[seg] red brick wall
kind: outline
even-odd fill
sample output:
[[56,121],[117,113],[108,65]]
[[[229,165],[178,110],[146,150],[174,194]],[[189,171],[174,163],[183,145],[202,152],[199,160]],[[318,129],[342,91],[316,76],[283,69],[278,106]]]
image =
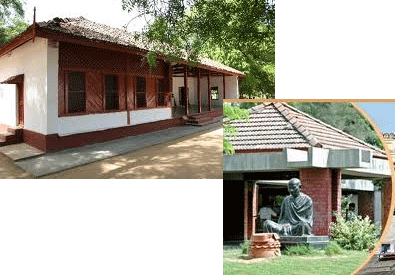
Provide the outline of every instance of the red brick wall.
[[312,233],[315,235],[329,235],[329,226],[331,221],[332,211],[332,174],[330,169],[326,168],[310,168],[306,169],[300,169],[300,179],[302,183],[302,192],[308,195],[312,198],[313,202],[313,228]]
[[244,228],[247,239],[251,239],[250,238],[252,234],[252,224],[253,220],[252,213],[252,206],[253,194],[252,183],[250,182],[245,182],[245,199],[244,197],[245,202],[244,209],[245,214]]
[[[333,169],[332,172],[332,213],[335,212],[340,212],[341,210],[342,190],[341,176],[341,172],[340,169]],[[332,217],[332,222],[335,222],[336,218],[333,214]]]
[[359,191],[358,194],[358,215],[362,216],[363,218],[367,216],[369,216],[372,221],[374,221],[374,192],[364,191]]
[[[392,192],[392,183],[391,179],[385,179],[382,191],[382,228],[384,229],[390,210],[391,206]],[[392,212],[391,215],[392,217]]]

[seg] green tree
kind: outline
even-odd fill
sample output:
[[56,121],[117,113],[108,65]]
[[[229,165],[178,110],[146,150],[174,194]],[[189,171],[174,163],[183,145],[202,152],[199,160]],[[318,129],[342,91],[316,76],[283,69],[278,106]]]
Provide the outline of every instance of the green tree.
[[24,14],[23,5],[22,1],[16,0],[0,0],[0,45],[4,44],[20,34],[22,32],[29,26],[23,19]]
[[176,0],[123,0],[123,8],[128,11],[139,10],[141,16],[149,16],[154,19],[148,23],[148,27],[144,35],[151,41],[160,41],[152,51],[155,54],[165,54],[169,59],[180,58],[185,58],[193,62],[199,61],[199,56],[203,55],[245,72],[247,77],[240,82],[240,92],[246,98],[265,97],[269,98],[274,96],[275,28],[275,6],[274,1],[258,0],[192,0],[188,1]]
[[245,119],[245,120],[249,118],[249,111],[246,109],[241,108],[236,104],[234,105],[226,103],[223,106],[223,111],[224,123],[223,127],[224,131],[223,146],[223,152],[226,154],[232,154],[236,153],[231,143],[228,138],[231,136],[234,136],[238,134],[237,129],[228,123],[229,121],[234,120]]
[[0,0],[0,21],[6,22],[12,18],[16,15],[18,15],[22,17],[24,16],[23,4],[21,1],[17,0]]
[[25,22],[22,18],[18,17],[16,17],[12,19],[12,23],[7,25],[0,21],[0,45],[2,45],[6,43],[16,37],[21,33],[26,30],[29,26],[29,24]]
[[312,102],[291,102],[288,104],[330,125],[364,141],[379,148],[383,149],[383,145],[379,138],[374,131],[372,126],[365,117],[354,108],[351,103]]

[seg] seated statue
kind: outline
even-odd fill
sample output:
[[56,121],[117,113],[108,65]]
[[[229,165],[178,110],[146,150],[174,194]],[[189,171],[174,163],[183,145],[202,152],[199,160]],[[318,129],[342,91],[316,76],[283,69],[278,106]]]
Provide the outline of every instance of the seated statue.
[[311,198],[300,191],[301,182],[298,178],[293,178],[288,183],[288,190],[290,194],[284,200],[281,206],[281,211],[278,223],[274,222],[270,220],[266,220],[263,225],[264,232],[271,233],[276,233],[283,236],[288,236],[286,235],[294,236],[311,235],[311,231],[313,222],[313,206]]

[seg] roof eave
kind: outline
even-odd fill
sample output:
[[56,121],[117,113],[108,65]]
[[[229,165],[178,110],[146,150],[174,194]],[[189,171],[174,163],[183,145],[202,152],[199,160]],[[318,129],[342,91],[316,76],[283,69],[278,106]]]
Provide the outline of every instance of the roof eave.
[[4,55],[21,46],[32,39],[33,39],[34,35],[34,31],[33,25],[26,30],[18,36],[13,39],[0,47],[0,57]]
[[141,55],[145,55],[149,52],[140,48],[128,46],[121,45],[116,43],[112,43],[107,41],[94,39],[90,39],[80,36],[71,34],[67,34],[63,32],[54,30],[50,30],[43,28],[37,28],[37,36],[61,42],[65,42],[83,45],[86,46],[96,47],[111,50],[113,50]]

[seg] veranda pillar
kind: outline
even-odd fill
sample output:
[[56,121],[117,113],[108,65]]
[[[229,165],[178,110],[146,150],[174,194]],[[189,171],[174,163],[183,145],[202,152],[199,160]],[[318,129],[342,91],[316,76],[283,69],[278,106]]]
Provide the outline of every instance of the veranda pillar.
[[226,97],[226,93],[225,82],[225,74],[223,74],[223,99],[227,98]]
[[392,182],[391,178],[387,178],[389,179],[384,179],[384,181],[382,189],[382,225],[383,231],[387,222],[388,216],[393,216],[392,212],[391,214],[390,212],[392,196]]
[[[342,190],[341,173],[340,169],[333,169],[332,172],[332,213],[335,212],[340,212],[341,210],[342,194]],[[334,223],[336,219],[335,215],[332,215],[332,220]]]
[[252,223],[253,225],[252,219],[253,221],[252,212],[252,183],[245,181],[244,184],[244,240],[248,240],[251,237],[253,228]]
[[202,98],[200,86],[201,72],[199,67],[197,70],[197,84],[198,100],[198,113],[201,113],[202,109]]
[[208,71],[207,77],[208,81],[207,79],[208,91],[208,110],[211,111],[211,92],[210,77],[210,71]]
[[185,114],[188,115],[189,115],[189,96],[188,79],[188,67],[189,66],[185,65],[184,70],[184,79],[185,95],[185,102],[186,100],[185,106]]

